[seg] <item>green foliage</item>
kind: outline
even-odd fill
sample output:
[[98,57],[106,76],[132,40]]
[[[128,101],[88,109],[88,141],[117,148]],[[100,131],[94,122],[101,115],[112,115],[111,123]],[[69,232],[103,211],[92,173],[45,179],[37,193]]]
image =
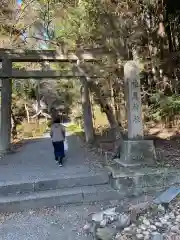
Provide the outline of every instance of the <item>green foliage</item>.
[[33,100],[36,98],[35,93],[35,87],[30,80],[13,80],[12,83],[12,108],[13,114],[16,119],[19,123],[23,121],[26,117],[25,104],[30,105],[32,104],[32,100]]
[[25,101],[29,99],[35,99],[35,88],[36,86],[29,80],[14,80],[13,83],[13,92],[14,96],[17,96],[17,98],[21,98],[22,99],[23,97],[24,101]]
[[70,132],[75,133],[82,132],[82,130],[80,126],[76,124],[73,124],[69,126],[68,125],[67,130]]
[[[164,75],[174,76],[178,67],[164,65],[168,58],[167,50],[179,51],[180,47],[180,39],[179,16],[177,12],[179,4],[168,1],[164,2],[165,8],[158,1],[152,0],[143,1],[137,0],[108,1],[90,0],[73,1],[35,0],[32,6],[30,3],[30,8],[35,4],[37,7],[37,11],[31,25],[26,23],[24,18],[14,26],[19,29],[16,29],[11,34],[16,34],[26,27],[30,34],[32,28],[36,30],[41,30],[40,36],[48,39],[41,32],[47,31],[50,47],[57,45],[62,48],[64,46],[76,49],[79,45],[82,47],[101,47],[112,52],[114,56],[110,57],[106,56],[100,64],[96,66],[98,70],[102,67],[104,67],[106,74],[102,76],[103,80],[98,79],[97,82],[103,96],[106,100],[111,98],[109,89],[112,84],[119,90],[119,81],[114,80],[122,77],[119,70],[121,60],[131,60],[134,56],[134,49],[142,63],[146,58],[150,59],[150,70],[155,66],[163,68]],[[146,82],[143,86],[151,97],[149,106],[151,111],[152,117],[156,120],[172,119],[174,116],[179,114],[179,96],[174,94],[179,93],[178,89],[172,89],[171,94],[167,95],[161,88],[157,94],[157,85],[153,89],[149,89],[150,84]],[[58,103],[62,103],[68,111],[76,109],[71,111],[75,119],[81,118],[80,103],[80,83],[73,80],[65,81],[64,79],[56,83],[55,91],[50,88],[47,90],[51,93],[58,99]],[[36,85],[29,81],[24,80],[20,82],[14,81],[13,86],[13,108],[17,115],[23,116],[25,103],[30,103],[35,97],[36,89]],[[154,81],[154,85],[164,81],[163,77],[159,75],[155,76],[151,72],[147,78]],[[164,25],[163,37],[157,34],[159,25],[163,18]],[[69,69],[70,65],[61,63],[61,69]],[[17,68],[22,68],[22,64],[19,63],[13,66]],[[32,15],[33,10],[26,14]],[[24,3],[23,10],[27,7]],[[74,108],[78,102],[78,108]],[[6,35],[10,34],[7,29]],[[107,68],[110,64],[111,70]],[[92,70],[96,70],[93,65]],[[56,69],[55,63],[53,66]],[[54,31],[52,34],[52,27]],[[163,62],[162,66],[159,65]]]
[[76,43],[80,40],[83,41],[83,39],[88,38],[89,38],[90,26],[87,22],[87,16],[86,14],[87,12],[84,5],[80,4],[75,6],[69,6],[66,10],[65,8],[63,17],[58,17],[55,22],[55,28],[54,28],[56,40],[61,42],[62,41],[66,43],[68,45],[72,47],[70,48],[76,47]]
[[152,100],[151,111],[153,119],[157,121],[163,121],[167,120],[172,121],[175,117],[176,116],[180,114],[180,96],[176,95],[169,96],[165,96],[161,93],[160,93],[152,96]]

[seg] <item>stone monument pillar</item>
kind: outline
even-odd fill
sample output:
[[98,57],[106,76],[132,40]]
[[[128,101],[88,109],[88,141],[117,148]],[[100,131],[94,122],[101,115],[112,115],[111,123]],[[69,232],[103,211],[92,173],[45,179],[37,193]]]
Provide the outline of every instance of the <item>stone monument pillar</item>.
[[128,139],[142,139],[143,137],[143,126],[142,119],[141,98],[140,80],[139,73],[139,69],[135,63],[136,62],[131,61],[127,63],[126,63],[124,67],[124,71],[125,89],[126,102],[127,106],[128,127]]
[[124,69],[125,89],[126,103],[128,122],[128,140],[123,143],[120,159],[114,160],[122,166],[126,166],[149,165],[153,165],[154,161],[156,157],[154,145],[152,140],[143,140],[143,123],[142,119],[141,96],[141,89],[140,84],[139,67],[135,61],[130,61],[125,64]]

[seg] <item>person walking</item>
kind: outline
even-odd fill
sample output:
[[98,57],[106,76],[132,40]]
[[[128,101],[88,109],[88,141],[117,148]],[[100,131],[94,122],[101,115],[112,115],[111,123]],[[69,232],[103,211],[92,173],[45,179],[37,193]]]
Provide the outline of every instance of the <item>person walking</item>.
[[52,141],[52,142],[54,149],[55,160],[59,163],[59,166],[62,166],[63,161],[62,163],[64,157],[65,157],[64,145],[65,137],[65,128],[61,123],[59,118],[55,120],[54,120],[51,126],[50,134]]

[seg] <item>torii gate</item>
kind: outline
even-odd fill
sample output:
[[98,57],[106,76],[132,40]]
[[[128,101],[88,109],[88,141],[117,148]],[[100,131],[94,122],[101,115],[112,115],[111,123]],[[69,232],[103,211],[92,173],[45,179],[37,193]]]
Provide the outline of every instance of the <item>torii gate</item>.
[[[76,62],[80,59],[87,62],[92,62],[97,61],[103,51],[97,52],[99,51],[88,50],[84,50],[77,58],[76,54],[70,51],[65,54],[58,53],[56,50],[20,50],[4,49],[0,49],[0,60],[2,63],[2,69],[0,69],[0,79],[2,79],[1,90],[1,95],[0,99],[1,103],[0,116],[0,152],[5,152],[10,149],[11,141],[11,98],[12,88],[11,79],[23,79],[32,78],[36,79],[49,78],[67,78],[84,77],[84,75],[78,71],[47,70],[29,71],[13,69],[11,64],[14,62],[69,62],[71,63]],[[98,77],[96,76],[92,75],[89,77]]]

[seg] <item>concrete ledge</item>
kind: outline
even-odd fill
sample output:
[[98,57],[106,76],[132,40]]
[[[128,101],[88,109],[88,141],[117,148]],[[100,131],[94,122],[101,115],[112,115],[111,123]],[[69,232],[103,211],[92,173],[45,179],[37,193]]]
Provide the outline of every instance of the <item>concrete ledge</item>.
[[104,173],[105,172],[95,173],[96,174],[89,172],[85,173],[79,173],[71,175],[62,175],[58,177],[60,178],[50,179],[32,180],[28,182],[11,182],[7,183],[7,182],[0,183],[0,196],[7,196],[15,194],[31,193],[36,192],[50,190],[69,188],[85,186],[90,186],[97,185],[106,184],[110,181],[109,180],[108,174]]
[[34,183],[30,182],[29,183],[25,183],[21,182],[23,183],[9,183],[5,184],[7,183],[0,184],[0,197],[3,196],[7,196],[13,194],[17,194],[33,192],[34,190]]
[[111,189],[108,185],[106,187],[102,186],[90,187],[77,187],[69,189],[57,190],[42,191],[37,193],[6,196],[0,198],[0,212],[17,212],[26,210],[31,209],[36,209],[46,207],[50,207],[68,204],[71,204],[87,202],[94,202],[110,200],[118,200],[122,199],[122,196],[118,194],[115,190]]
[[56,191],[58,190],[52,190],[44,192],[35,193],[29,194],[24,194],[16,196],[5,197],[1,197],[0,200],[0,212],[17,212],[26,210],[31,209],[36,209],[44,207],[51,207],[57,205],[79,202],[82,202],[83,200],[81,188],[75,188],[75,189]]
[[64,178],[63,178],[52,180],[39,181],[34,184],[34,191],[43,191],[51,189],[57,189],[70,188],[84,186],[91,186],[95,185],[106,184],[109,182],[109,178],[107,174],[103,173],[92,174],[90,173],[83,173],[69,176],[64,176]]

